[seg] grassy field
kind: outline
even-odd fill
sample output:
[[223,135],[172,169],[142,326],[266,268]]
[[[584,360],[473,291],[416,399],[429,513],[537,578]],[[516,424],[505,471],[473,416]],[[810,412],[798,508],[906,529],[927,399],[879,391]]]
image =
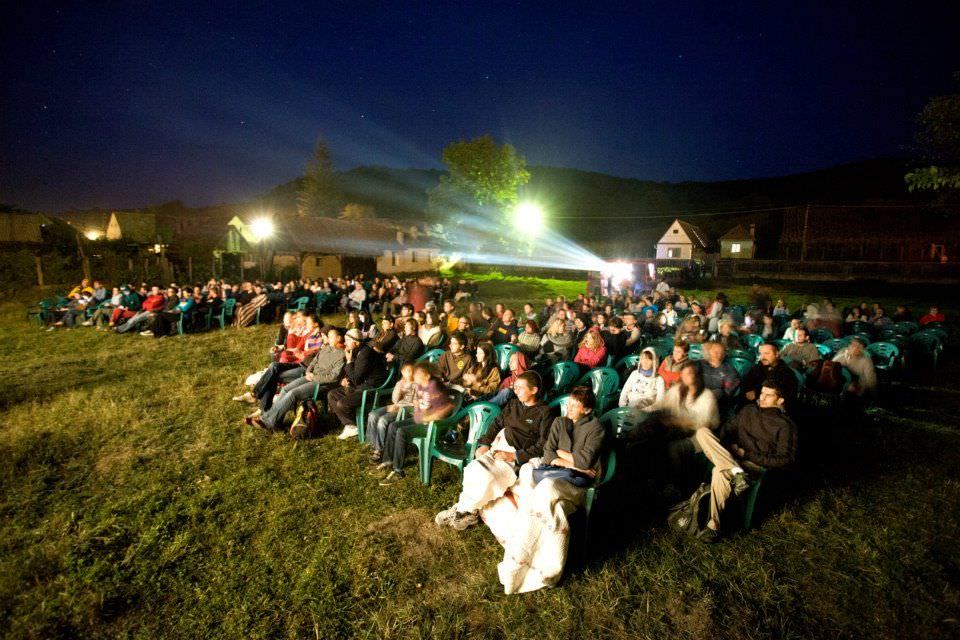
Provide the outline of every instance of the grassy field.
[[[434,485],[425,489],[413,476],[387,490],[365,473],[367,466],[356,444],[325,437],[299,443],[242,425],[243,407],[229,401],[247,374],[263,366],[275,328],[261,327],[157,340],[80,330],[44,333],[24,322],[22,304],[9,301],[0,306],[0,380],[0,634],[9,638],[417,638],[814,638],[960,638],[960,380],[954,356],[936,374],[914,375],[891,386],[865,421],[853,424],[833,415],[805,425],[801,438],[802,469],[768,506],[756,530],[710,547],[671,536],[642,490],[642,470],[633,470],[599,508],[594,550],[572,567],[559,588],[520,596],[503,596],[495,573],[502,549],[482,526],[460,534],[432,526],[432,514],[451,503],[458,491],[457,476],[438,465]],[[480,282],[484,299],[520,301],[553,293],[578,293],[583,283],[492,279]]]

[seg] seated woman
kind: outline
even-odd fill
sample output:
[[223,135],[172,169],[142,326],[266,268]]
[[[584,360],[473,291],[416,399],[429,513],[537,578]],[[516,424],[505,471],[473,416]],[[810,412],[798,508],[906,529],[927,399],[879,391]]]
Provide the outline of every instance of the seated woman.
[[461,382],[465,389],[465,399],[477,399],[488,396],[496,392],[501,382],[500,371],[492,344],[488,342],[481,342],[477,347],[475,353],[475,362],[463,375]]
[[393,388],[390,404],[373,410],[369,413],[366,423],[366,444],[372,449],[370,458],[371,463],[378,464],[382,462],[382,456],[386,435],[390,426],[398,419],[403,409],[414,407],[417,402],[417,386],[413,377],[414,365],[411,361],[401,365],[401,378]]
[[234,316],[234,326],[239,327],[251,326],[257,318],[258,310],[265,306],[268,302],[268,298],[262,286],[258,284],[253,286],[253,294],[248,303],[236,305]]
[[[505,406],[509,400],[515,397],[513,389],[514,382],[529,369],[529,364],[525,355],[521,351],[511,353],[509,361],[509,370],[511,375],[502,380],[497,392],[486,400],[501,407]],[[481,396],[481,400],[486,399]]]
[[123,303],[123,295],[118,287],[113,287],[111,297],[97,308],[93,313],[90,319],[83,323],[84,326],[94,326],[99,329],[108,323],[113,312],[117,308]]
[[724,319],[719,322],[719,330],[717,336],[715,336],[715,341],[723,345],[726,350],[742,349],[744,345],[741,342],[738,336],[734,331],[734,326],[731,320]]
[[436,316],[432,311],[419,314],[423,316],[423,321],[418,333],[419,337],[427,349],[439,344],[443,336],[440,326],[436,322]]
[[681,368],[689,362],[688,355],[690,347],[689,344],[683,341],[677,341],[674,346],[671,354],[666,356],[658,369],[658,374],[664,381],[666,388],[669,388],[680,379]]
[[546,365],[552,365],[558,362],[571,359],[574,345],[573,336],[568,330],[565,315],[553,320],[541,339],[537,361]]
[[706,388],[697,363],[691,361],[683,365],[678,383],[671,386],[660,400],[648,407],[648,411],[655,414],[656,419],[667,427],[692,431],[703,428],[715,429],[721,424],[716,396]]
[[602,336],[598,328],[594,327],[587,331],[574,358],[574,362],[580,365],[582,370],[587,370],[604,365],[607,357],[607,350]]
[[703,330],[699,316],[695,315],[691,315],[686,317],[680,325],[675,335],[675,340],[679,341],[681,340],[689,344],[699,344],[704,342],[706,338],[706,334]]
[[648,347],[643,350],[639,357],[637,367],[629,376],[625,382],[621,391],[619,401],[619,407],[629,407],[638,411],[643,411],[658,401],[662,399],[665,393],[665,380],[657,374],[657,356],[655,351]]
[[416,363],[413,370],[413,378],[416,385],[417,402],[412,420],[396,421],[389,425],[385,436],[383,454],[384,461],[379,464],[374,473],[390,470],[384,479],[380,481],[380,486],[389,486],[397,483],[404,478],[403,468],[411,430],[418,426],[447,417],[453,412],[454,406],[450,401],[449,392],[443,385],[440,379],[432,375],[428,363]]
[[541,339],[539,327],[536,321],[531,319],[526,321],[524,325],[524,332],[518,336],[516,344],[530,359],[535,358],[539,352]]

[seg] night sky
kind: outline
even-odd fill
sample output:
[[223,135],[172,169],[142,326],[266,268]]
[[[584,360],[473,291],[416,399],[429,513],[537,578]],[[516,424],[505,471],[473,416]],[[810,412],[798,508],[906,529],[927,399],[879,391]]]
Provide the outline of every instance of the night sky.
[[900,155],[913,130],[913,119],[929,96],[954,91],[953,71],[960,70],[960,3],[789,3],[718,3],[637,2],[579,8],[521,3],[426,3],[404,6],[389,3],[335,2],[235,3],[123,2],[16,3],[26,6],[1,10],[0,70],[4,92],[0,120],[0,202],[41,210],[92,207],[135,207],[176,199],[195,205],[242,201],[300,174],[318,134],[326,136],[339,170],[367,163],[403,167],[440,167],[440,150],[448,141],[488,133],[517,146],[531,164],[566,166],[654,180],[707,180],[782,175],[876,156]]

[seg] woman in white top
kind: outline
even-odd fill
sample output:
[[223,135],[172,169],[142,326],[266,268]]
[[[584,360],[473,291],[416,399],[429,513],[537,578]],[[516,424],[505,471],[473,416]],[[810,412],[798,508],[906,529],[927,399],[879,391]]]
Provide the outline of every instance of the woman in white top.
[[847,391],[859,396],[863,396],[871,393],[877,388],[877,379],[874,365],[871,356],[865,352],[864,343],[855,337],[845,349],[841,350],[833,359],[848,369],[856,379],[848,386]]
[[441,331],[441,327],[435,323],[435,316],[433,312],[427,312],[422,314],[423,318],[418,334],[421,340],[427,348],[434,346],[438,342]]
[[648,408],[648,412],[658,412],[658,419],[667,426],[693,430],[704,428],[716,429],[721,424],[715,395],[706,389],[697,363],[691,361],[681,369],[680,380],[669,388],[661,399]]
[[657,374],[658,363],[656,353],[652,348],[645,348],[640,355],[637,367],[629,376],[625,382],[619,398],[619,407],[628,407],[639,410],[644,410],[663,398],[665,391],[665,380]]

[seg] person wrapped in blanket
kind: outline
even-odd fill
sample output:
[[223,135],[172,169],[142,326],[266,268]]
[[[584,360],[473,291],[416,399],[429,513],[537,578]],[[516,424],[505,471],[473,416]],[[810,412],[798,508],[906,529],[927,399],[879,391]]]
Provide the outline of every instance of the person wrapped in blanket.
[[[606,433],[594,413],[595,399],[590,387],[577,387],[571,392],[566,405],[566,415],[551,420],[541,456],[531,458],[518,469],[514,481],[503,493],[486,502],[480,509],[484,521],[504,548],[503,560],[498,565],[499,577],[506,593],[521,593],[554,586],[561,578],[565,563],[569,538],[569,524],[567,516],[583,505],[587,489],[602,476],[600,456]],[[437,515],[436,524],[461,530],[476,520],[457,513],[465,496],[457,505]],[[465,493],[467,489],[468,476],[465,472]],[[501,449],[494,440],[493,449]],[[473,464],[481,465],[481,456]]]

